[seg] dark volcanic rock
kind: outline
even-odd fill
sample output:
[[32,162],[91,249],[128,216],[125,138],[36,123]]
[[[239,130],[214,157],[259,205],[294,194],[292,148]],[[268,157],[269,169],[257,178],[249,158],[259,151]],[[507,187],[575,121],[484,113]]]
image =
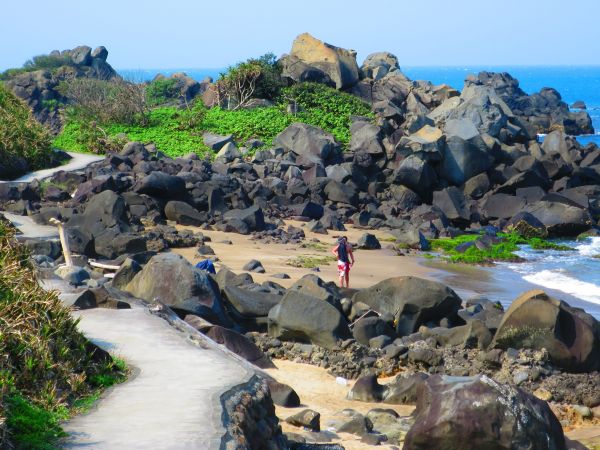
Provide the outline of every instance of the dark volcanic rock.
[[229,327],[233,324],[225,312],[217,286],[207,273],[194,267],[182,257],[173,253],[163,253],[155,255],[124,289],[136,297],[149,301],[158,300],[177,311],[199,315],[213,323]]
[[154,171],[138,182],[133,190],[139,194],[146,194],[151,196],[167,198],[178,198],[186,193],[185,182],[181,177],[170,175],[164,172]]
[[447,377],[436,375],[419,386],[417,395],[418,399],[415,415],[415,423],[406,436],[403,448],[407,450],[418,449],[422,450],[440,448],[473,450],[486,449],[503,449],[562,450],[566,448],[561,425],[546,403],[517,388],[499,384],[485,376],[471,377]]
[[172,220],[181,225],[199,226],[206,222],[208,218],[206,214],[199,211],[187,203],[179,201],[169,201],[165,207],[165,215],[167,219]]
[[279,304],[272,308],[269,314],[269,323],[268,328],[270,336],[284,340],[289,340],[317,344],[328,349],[334,346],[339,342],[351,336],[346,320],[336,308],[325,301],[294,291],[288,291]]
[[443,318],[455,316],[461,304],[461,300],[453,290],[440,283],[413,277],[398,277],[385,280],[369,288],[364,289],[356,293],[352,299],[353,303],[360,302],[367,304],[373,309],[381,313],[388,313],[393,315],[397,321],[396,331],[403,336],[417,331],[419,326],[431,321],[438,322]]
[[260,368],[275,368],[275,366],[269,358],[251,341],[244,336],[232,330],[217,326],[212,326],[205,334],[214,341],[225,346],[229,350]]

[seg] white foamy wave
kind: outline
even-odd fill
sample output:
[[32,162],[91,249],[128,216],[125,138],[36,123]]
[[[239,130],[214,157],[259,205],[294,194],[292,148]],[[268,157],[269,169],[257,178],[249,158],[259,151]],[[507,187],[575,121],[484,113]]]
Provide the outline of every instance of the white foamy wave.
[[584,243],[577,246],[577,251],[578,249],[580,255],[585,256],[594,256],[600,254],[600,237],[592,237],[588,239],[590,240]]
[[600,304],[600,286],[592,283],[581,281],[563,274],[556,270],[543,270],[536,273],[524,276],[523,279],[531,283],[539,285],[550,289],[554,289],[593,303]]

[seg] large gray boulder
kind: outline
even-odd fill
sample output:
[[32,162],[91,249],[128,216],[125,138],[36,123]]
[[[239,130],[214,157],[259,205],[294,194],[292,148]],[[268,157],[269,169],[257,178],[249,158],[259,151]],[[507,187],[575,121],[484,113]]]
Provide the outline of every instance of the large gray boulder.
[[541,201],[526,206],[525,211],[531,214],[541,222],[546,228],[548,235],[555,237],[573,237],[589,229],[592,224],[592,219],[589,210],[574,202],[564,197],[557,194],[550,194],[543,197]]
[[351,337],[347,322],[338,310],[327,302],[295,291],[288,291],[279,304],[272,308],[268,316],[269,321],[268,332],[271,337],[292,341],[316,344],[326,348],[331,348],[344,339]]
[[187,203],[179,201],[169,201],[165,207],[165,215],[167,219],[172,220],[181,225],[199,226],[206,222],[208,218],[206,213],[202,213]]
[[394,172],[394,183],[405,186],[418,193],[420,197],[426,200],[430,200],[433,187],[437,184],[438,180],[436,173],[432,166],[426,161],[414,155],[411,155],[401,161],[400,165]]
[[441,209],[448,219],[459,225],[467,225],[470,221],[470,212],[463,194],[457,187],[452,186],[443,190],[433,192],[433,205],[434,205]]
[[259,349],[253,342],[243,335],[232,330],[218,326],[212,326],[205,333],[208,337],[219,344],[223,345],[228,349],[258,367],[264,369],[271,368],[275,368],[275,366],[268,356]]
[[338,151],[338,147],[332,135],[315,126],[302,123],[293,123],[274,138],[274,146],[280,146],[285,150],[304,157],[307,161],[311,161],[315,164],[320,164],[332,156]]
[[238,209],[230,210],[223,215],[226,222],[240,221],[245,224],[247,232],[242,234],[246,234],[251,231],[261,231],[265,229],[264,215],[261,208],[258,206],[252,206],[242,210]]
[[400,67],[396,56],[388,52],[376,52],[368,55],[361,66],[360,70],[362,78],[366,78],[374,80],[379,80],[391,72],[400,71]]
[[198,315],[213,323],[229,327],[233,325],[223,306],[217,285],[206,272],[196,268],[181,256],[173,253],[163,253],[153,256],[148,262],[123,289],[138,298],[148,301],[157,300],[169,306],[179,313]]
[[472,450],[488,449],[501,450],[523,449],[538,450],[561,450],[566,449],[563,431],[560,423],[549,407],[547,403],[515,387],[499,384],[486,376],[466,377],[451,377],[435,375],[417,387],[417,405],[414,413],[415,421],[405,438],[403,450],[421,450],[442,448]]
[[395,329],[399,335],[404,336],[417,331],[420,326],[428,322],[439,322],[442,318],[455,317],[461,305],[461,300],[452,289],[440,283],[419,278],[402,276],[385,280],[371,287],[358,291],[352,298],[353,303],[361,302],[369,306],[379,313],[388,313],[394,316],[397,324]]
[[452,119],[445,123],[444,132],[446,136],[446,143],[443,153],[443,159],[440,165],[439,172],[440,176],[456,186],[461,185],[467,180],[481,173],[486,171],[491,167],[494,160],[487,145],[481,136],[476,126],[468,119]]

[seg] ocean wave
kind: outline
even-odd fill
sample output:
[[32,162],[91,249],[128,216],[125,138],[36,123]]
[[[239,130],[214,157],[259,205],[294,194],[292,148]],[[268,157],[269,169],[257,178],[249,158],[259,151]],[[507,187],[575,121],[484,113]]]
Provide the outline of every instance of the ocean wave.
[[589,256],[594,257],[592,256],[600,255],[600,237],[591,237],[583,243],[576,246],[576,248],[581,256]]
[[595,284],[582,281],[568,276],[562,273],[558,270],[543,270],[536,273],[524,276],[523,279],[529,282],[543,287],[560,291],[569,294],[586,301],[600,305],[600,286]]

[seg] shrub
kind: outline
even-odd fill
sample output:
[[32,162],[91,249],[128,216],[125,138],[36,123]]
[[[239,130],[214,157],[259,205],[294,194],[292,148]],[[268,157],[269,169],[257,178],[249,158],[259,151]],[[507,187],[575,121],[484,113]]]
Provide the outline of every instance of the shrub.
[[181,94],[178,80],[171,78],[164,78],[155,80],[149,83],[145,88],[146,103],[150,106],[156,106],[164,104],[174,99],[177,99]]
[[29,60],[20,68],[12,68],[0,73],[0,80],[7,80],[23,73],[39,70],[53,70],[59,67],[67,65],[73,65],[69,55],[51,54],[53,55],[41,55],[35,56],[30,60]]
[[117,123],[134,124],[144,124],[147,120],[147,112],[144,91],[141,86],[121,80],[101,80],[90,78],[80,78],[62,82],[59,86],[59,91],[71,101],[67,114],[75,120],[82,122],[97,122],[101,124]]
[[276,99],[282,86],[281,71],[273,54],[267,54],[255,59],[251,59],[228,68],[226,72],[221,74],[216,83],[217,103],[220,105],[226,105],[228,109],[235,110],[246,107],[253,98]]
[[108,359],[98,357],[95,349],[77,329],[77,324],[59,298],[56,292],[48,292],[39,287],[25,249],[13,239],[13,233],[5,224],[0,223],[0,353],[0,414],[0,424],[5,423],[5,433],[0,433],[0,448],[21,448],[36,449],[51,448],[52,441],[62,434],[57,423],[68,415],[68,407],[73,406],[77,400],[94,392],[95,387],[92,381],[100,375],[122,376],[121,368]]
[[42,125],[34,119],[27,105],[20,100],[0,83],[0,165],[8,172],[18,171],[19,161],[25,160],[31,169],[37,169],[45,167],[50,163],[52,156],[50,135]]

